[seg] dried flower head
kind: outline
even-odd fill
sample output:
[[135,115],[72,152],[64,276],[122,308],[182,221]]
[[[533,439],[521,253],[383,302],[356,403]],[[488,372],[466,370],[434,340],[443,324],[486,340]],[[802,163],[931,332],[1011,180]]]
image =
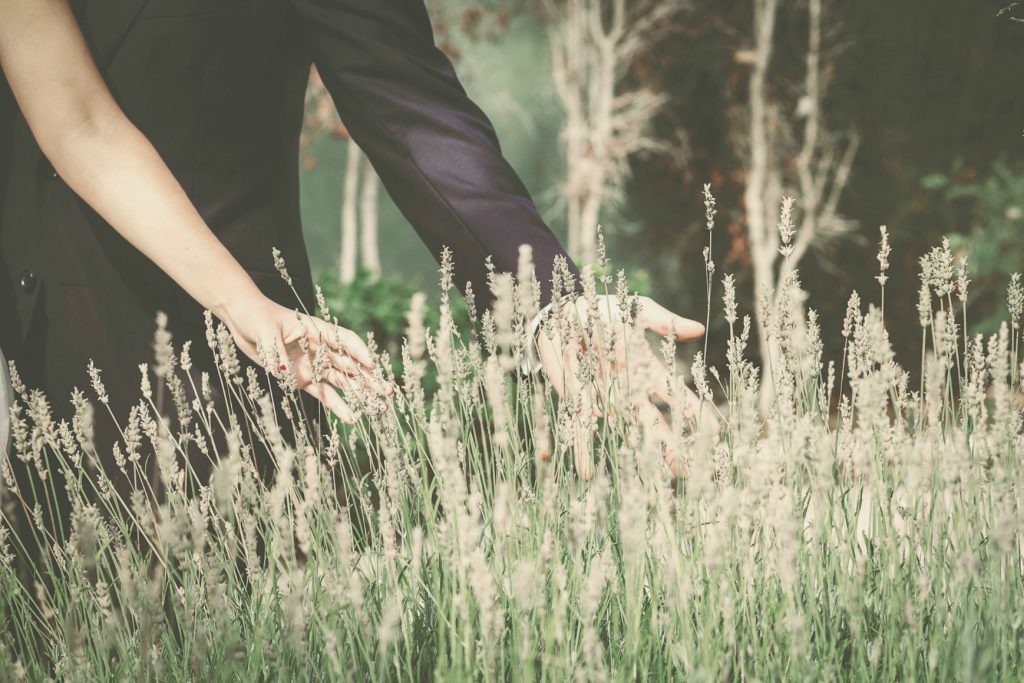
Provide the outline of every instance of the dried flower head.
[[789,257],[793,252],[792,239],[796,231],[793,220],[793,208],[795,201],[795,197],[783,197],[779,224],[778,229],[782,244],[779,250],[784,257]]
[[891,251],[887,227],[883,224],[880,228],[881,239],[880,248],[877,257],[880,267],[880,273],[876,278],[880,285],[884,287],[888,279],[887,273],[889,266],[889,258]]
[[180,355],[180,366],[183,371],[188,372],[192,369],[192,360],[190,352],[191,348],[192,340],[187,340],[183,343]]
[[442,296],[446,297],[448,293],[452,288],[453,284],[454,266],[452,250],[446,246],[442,251],[440,267],[440,285]]
[[518,268],[516,280],[517,302],[520,313],[525,320],[532,320],[540,308],[540,289],[536,279],[532,247],[526,243],[519,247]]
[[101,370],[95,366],[94,362],[90,359],[88,366],[88,371],[93,389],[96,394],[99,401],[105,405],[109,405],[109,398],[100,376]]
[[953,291],[954,281],[956,276],[953,256],[948,238],[944,238],[941,247],[935,247],[927,254],[920,259],[922,271],[922,278],[931,290],[940,298],[945,297]]
[[1015,331],[1020,328],[1021,321],[1024,316],[1024,288],[1020,273],[1014,273],[1011,277],[1011,281],[1007,291],[1007,297],[1008,309],[1010,314],[1012,327]]
[[704,401],[712,401],[713,397],[710,387],[708,384],[706,374],[707,370],[703,354],[704,353],[699,351],[695,354],[691,370],[694,384],[697,390],[697,394],[700,399]]
[[164,379],[173,371],[174,363],[174,353],[172,343],[172,336],[167,329],[168,318],[164,312],[158,311],[156,315],[156,329],[152,346],[154,353],[155,363],[153,369],[155,376],[160,379]]
[[849,298],[843,324],[842,333],[843,337],[849,338],[854,328],[855,324],[860,318],[861,301],[858,292],[854,291]]
[[715,264],[711,257],[711,251],[709,247],[703,247],[703,256],[705,264],[705,269],[708,277],[712,276],[715,271]]
[[927,328],[932,323],[932,296],[929,288],[927,282],[922,281],[919,291],[917,308],[919,316],[919,322],[922,327]]
[[331,315],[322,288],[319,284],[314,285],[315,295],[318,310],[322,319],[328,322],[331,322]]
[[604,231],[602,226],[598,225],[596,230],[597,236],[597,246],[596,250],[597,254],[597,263],[599,267],[603,269],[607,267],[608,263],[606,241],[604,235]]
[[705,206],[706,229],[710,231],[714,229],[715,217],[717,213],[716,205],[716,201],[711,191],[711,183],[705,183],[703,189],[704,202]]
[[962,302],[967,302],[968,290],[970,281],[967,277],[967,257],[960,257],[957,273],[957,278],[956,287],[958,299]]
[[725,319],[731,325],[737,321],[737,307],[736,298],[735,279],[732,274],[727,274],[723,280],[724,291],[723,296],[723,301],[725,312]]
[[292,280],[287,270],[285,261],[280,250],[276,246],[272,250],[273,260],[274,266],[284,281],[290,286],[292,286]]
[[149,372],[148,363],[143,363],[138,366],[141,376],[140,388],[143,395],[147,400],[152,399],[152,390],[148,370]]

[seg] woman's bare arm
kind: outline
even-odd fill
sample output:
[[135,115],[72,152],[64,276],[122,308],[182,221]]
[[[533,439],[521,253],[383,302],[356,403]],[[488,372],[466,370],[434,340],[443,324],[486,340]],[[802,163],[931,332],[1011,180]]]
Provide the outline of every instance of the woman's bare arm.
[[207,226],[151,144],[122,113],[98,71],[66,0],[0,0],[0,63],[22,111],[44,154],[67,184],[123,236],[176,281],[200,304],[221,316],[230,301],[259,295],[256,285]]
[[[302,316],[298,328],[295,314],[265,298],[250,277],[208,227],[155,149],[119,108],[95,64],[67,0],[0,0],[0,66],[42,151],[66,183],[131,244],[151,260],[203,306],[227,323],[240,347],[256,361],[256,340],[273,336],[281,353],[294,355],[295,341],[303,330],[326,332],[342,341],[330,343],[337,352],[336,374],[326,378],[336,385],[354,371],[351,358],[368,367],[371,361],[365,346],[355,333],[333,326],[327,331],[318,319]],[[336,393],[311,375],[300,357],[293,368],[306,388],[339,414],[345,412]]]

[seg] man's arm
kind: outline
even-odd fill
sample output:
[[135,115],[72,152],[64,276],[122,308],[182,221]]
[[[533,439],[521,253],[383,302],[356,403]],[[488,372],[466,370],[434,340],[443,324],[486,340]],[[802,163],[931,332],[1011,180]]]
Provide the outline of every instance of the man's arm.
[[[435,46],[429,20],[421,0],[290,0],[322,77],[349,132],[370,159],[392,197],[439,261],[444,245],[454,250],[457,285],[472,281],[474,293],[488,294],[486,260],[490,255],[497,270],[516,274],[520,244],[530,244],[541,291],[541,307],[552,302],[551,277],[555,258],[564,256],[574,277],[574,290],[580,291],[578,272],[542,219],[520,180],[502,156],[490,121],[467,96],[446,56]],[[524,373],[541,366],[558,393],[591,395],[594,386],[580,387],[578,373],[570,372],[574,343],[537,333],[539,317],[531,321],[531,336],[540,360],[531,353],[522,369]],[[702,336],[703,325],[681,318],[646,298],[642,299],[641,326],[664,336],[673,330],[678,341]],[[643,403],[644,417],[669,444],[671,427],[653,402]],[[618,308],[615,297],[599,297],[601,315],[612,318]],[[580,313],[586,302],[577,298],[567,307]],[[671,453],[665,458],[676,472],[679,461]],[[652,396],[664,390],[651,386]],[[593,476],[593,467],[579,474]]]
[[423,0],[291,0],[305,38],[312,47],[316,65],[345,125],[374,166],[390,195],[438,260],[445,245],[453,250],[456,284],[461,288],[471,280],[475,294],[486,304],[490,301],[485,262],[489,255],[498,271],[516,273],[519,244],[530,244],[541,290],[541,306],[550,302],[552,266],[557,255],[565,257],[574,276],[579,272],[541,217],[519,177],[503,157],[493,127],[484,113],[468,98],[448,58],[436,46]]

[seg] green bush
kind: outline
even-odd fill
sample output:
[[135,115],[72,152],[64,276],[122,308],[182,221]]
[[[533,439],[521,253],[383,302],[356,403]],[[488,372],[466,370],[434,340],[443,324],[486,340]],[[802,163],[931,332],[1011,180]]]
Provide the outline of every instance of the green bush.
[[1001,160],[995,164],[989,174],[978,178],[957,163],[949,174],[932,174],[923,179],[922,186],[937,193],[946,204],[949,223],[956,227],[950,235],[951,245],[955,252],[967,258],[974,278],[972,289],[972,308],[979,332],[995,332],[1006,313],[1003,304],[1005,287],[1013,273],[1024,271],[1024,164],[1013,165]]

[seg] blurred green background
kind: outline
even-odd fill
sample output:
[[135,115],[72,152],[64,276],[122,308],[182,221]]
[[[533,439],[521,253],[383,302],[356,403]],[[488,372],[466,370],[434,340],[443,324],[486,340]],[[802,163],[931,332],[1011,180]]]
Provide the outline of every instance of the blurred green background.
[[[550,203],[551,189],[561,181],[563,163],[559,153],[560,112],[546,75],[549,71],[548,49],[543,27],[533,13],[518,11],[501,37],[494,40],[474,40],[456,30],[435,33],[439,43],[448,39],[458,45],[459,55],[455,60],[460,79],[473,100],[485,111],[497,130],[505,156],[520,175],[542,210]],[[311,262],[315,274],[336,267],[341,245],[340,214],[348,141],[338,136],[325,135],[314,141],[306,151],[307,161],[302,170],[302,214]],[[436,290],[437,263],[382,188],[380,196],[380,254],[384,275],[400,276],[415,286],[431,292]],[[449,7],[462,5],[459,15],[481,3],[446,0]],[[559,219],[547,210],[546,216],[557,231]],[[313,168],[308,167],[309,155],[317,160]]]
[[[920,345],[915,308],[919,257],[948,235],[959,255],[968,255],[974,283],[970,303],[980,330],[991,331],[1005,312],[1003,292],[1010,273],[1024,269],[1024,25],[1020,6],[1000,14],[1008,0],[859,0],[855,2],[825,2],[822,24],[822,118],[836,135],[855,131],[861,140],[837,211],[848,221],[847,229],[815,242],[799,266],[809,306],[820,312],[830,352],[841,348],[840,328],[847,297],[856,288],[869,300],[876,300],[878,226],[888,225],[893,251],[885,314],[902,362],[914,366]],[[735,273],[742,313],[753,311],[750,251],[742,197],[748,178],[744,134],[749,100],[755,0],[693,0],[663,22],[662,29],[623,70],[622,88],[649,88],[666,98],[648,130],[662,147],[629,156],[624,201],[601,211],[613,262],[649,284],[649,294],[679,313],[703,320],[706,295],[701,251],[707,244],[701,189],[709,181],[719,203],[714,252],[718,276]],[[495,123],[506,156],[524,180],[557,235],[566,239],[565,213],[556,200],[567,169],[561,131],[565,118],[553,84],[549,41],[558,10],[573,0],[552,0],[548,4],[526,0],[439,0],[430,4],[438,42],[451,56],[468,92]],[[348,141],[338,132],[311,136],[302,168],[302,206],[307,242],[315,272],[324,276],[336,268],[341,245],[340,218]],[[807,62],[808,3],[782,0],[778,5],[769,84],[770,95],[799,135],[802,123],[796,112]],[[379,236],[382,277],[400,279],[407,288],[435,292],[437,265],[382,189],[380,196]],[[717,313],[710,332],[721,340],[723,322]],[[780,161],[784,173],[791,172],[791,160]],[[396,307],[407,292],[398,289]]]

